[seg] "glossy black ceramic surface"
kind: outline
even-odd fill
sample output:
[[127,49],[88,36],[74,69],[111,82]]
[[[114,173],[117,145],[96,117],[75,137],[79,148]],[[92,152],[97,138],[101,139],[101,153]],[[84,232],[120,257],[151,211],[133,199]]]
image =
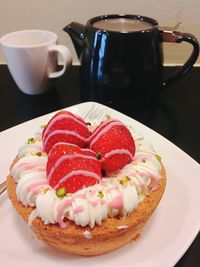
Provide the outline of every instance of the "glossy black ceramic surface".
[[[142,106],[152,104],[157,100],[160,90],[166,86],[168,81],[164,81],[163,74],[163,52],[162,45],[163,41],[174,42],[189,41],[183,39],[181,33],[176,33],[172,32],[164,36],[168,40],[164,40],[163,33],[158,27],[157,21],[148,17],[133,15],[111,15],[107,16],[102,16],[93,18],[88,21],[86,26],[78,23],[74,22],[69,25],[64,29],[71,37],[81,62],[80,76],[81,80],[81,92],[82,100],[86,101],[90,100],[100,102],[109,106],[120,109],[122,111],[129,109],[131,110]],[[151,27],[145,30],[139,31],[120,32],[101,29],[95,27],[96,22],[102,20],[125,18],[149,22]],[[186,63],[183,68],[170,78],[169,84],[173,83],[188,71],[196,60],[199,50],[198,43],[195,38],[190,36],[194,40],[192,44],[194,48],[192,55]]]

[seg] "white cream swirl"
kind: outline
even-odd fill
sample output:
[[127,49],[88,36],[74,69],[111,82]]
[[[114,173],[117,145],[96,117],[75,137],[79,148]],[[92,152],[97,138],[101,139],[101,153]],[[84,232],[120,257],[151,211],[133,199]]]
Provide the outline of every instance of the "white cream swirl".
[[41,144],[26,144],[20,148],[18,155],[19,159],[12,168],[11,173],[14,179],[17,184],[16,191],[17,199],[23,203],[23,205],[28,206],[35,207],[35,200],[38,194],[43,190],[50,187],[48,183],[46,175],[46,171],[47,155],[43,154],[38,154],[39,151],[40,153],[42,148]]
[[33,172],[25,172],[21,174],[20,179],[17,185],[16,190],[17,199],[21,201],[25,206],[30,206],[34,207],[35,205],[35,201],[37,194],[39,194],[42,188],[43,189],[48,188],[47,184],[46,173],[45,171],[41,172],[37,171]]
[[57,197],[56,192],[48,183],[46,175],[46,170],[47,156],[43,151],[42,143],[38,141],[34,144],[25,144],[19,151],[19,159],[13,167],[11,173],[17,184],[16,192],[18,200],[22,202],[25,206],[35,206],[36,215],[40,217],[46,224],[58,224],[63,228],[67,226],[64,222],[65,218],[74,222],[78,225],[83,226],[89,225],[92,229],[96,225],[101,225],[102,221],[109,217],[118,215],[125,216],[133,211],[137,207],[139,202],[144,198],[148,190],[156,190],[161,178],[161,163],[152,146],[149,142],[145,141],[143,137],[134,132],[133,134],[136,146],[136,153],[132,162],[124,167],[119,171],[111,175],[111,177],[103,178],[100,183],[80,190],[73,194],[68,194],[62,198]]
[[36,201],[36,210],[37,214],[44,222],[46,224],[52,223],[53,224],[57,223],[56,219],[57,217],[57,207],[60,202],[60,197],[59,199],[52,188],[48,190],[47,189],[46,193],[42,193],[37,196]]
[[58,198],[53,190],[48,190],[45,194],[41,194],[37,197],[36,201],[37,213],[42,219],[46,223],[59,223],[61,227],[65,227],[63,220],[65,217],[73,221],[78,225],[84,226],[88,225],[92,228],[96,225],[101,225],[102,221],[111,216],[115,216],[119,214],[122,216],[126,215],[136,208],[138,204],[138,195],[134,183],[128,181],[125,185],[121,185],[116,179],[108,178],[104,178],[100,183],[94,186],[88,187],[78,191],[75,193],[65,197],[61,199]]
[[41,144],[42,143],[37,142],[39,143],[31,144],[26,144],[21,147],[18,152],[18,157],[21,158],[27,155],[29,155],[40,152],[42,153],[43,152],[43,148]]

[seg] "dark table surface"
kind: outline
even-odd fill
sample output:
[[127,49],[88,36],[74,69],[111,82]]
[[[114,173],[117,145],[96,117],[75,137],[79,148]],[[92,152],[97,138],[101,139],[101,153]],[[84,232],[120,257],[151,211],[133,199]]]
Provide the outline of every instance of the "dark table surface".
[[[135,119],[150,127],[174,143],[198,162],[200,164],[200,74],[200,68],[194,67],[188,74],[173,86],[162,92],[161,91],[159,102],[157,106],[150,109],[138,110],[128,114]],[[70,106],[81,102],[80,95],[79,66],[74,66],[63,76],[55,80],[50,91],[42,95],[36,96],[31,96],[23,94],[16,86],[5,65],[0,65],[0,132],[18,124],[45,114],[50,112]],[[200,266],[200,233],[198,235],[191,246],[177,264],[176,267],[193,267]],[[168,67],[165,71],[167,75],[176,68]]]

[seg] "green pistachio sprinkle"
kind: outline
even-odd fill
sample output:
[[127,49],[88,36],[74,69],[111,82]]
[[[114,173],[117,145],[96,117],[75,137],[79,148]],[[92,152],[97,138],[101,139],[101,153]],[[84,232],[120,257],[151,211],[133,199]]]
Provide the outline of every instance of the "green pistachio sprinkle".
[[131,180],[129,176],[126,176],[126,180],[128,181],[132,181]]
[[124,183],[125,182],[121,179],[119,179],[118,181],[122,186]]
[[125,179],[118,179],[116,180],[120,183],[119,184],[123,185],[129,182],[130,181],[131,181],[130,177],[128,176],[126,176]]
[[107,120],[111,119],[111,116],[107,114],[105,115],[107,116],[105,116]]
[[49,191],[49,188],[45,188],[42,190],[42,194],[46,194],[47,191]]
[[67,193],[66,189],[67,188],[63,187],[61,188],[57,190],[56,189],[56,194],[59,198],[63,198]]
[[36,141],[34,137],[30,137],[32,138],[28,138],[27,143],[28,144],[34,144]]
[[43,129],[47,126],[44,124],[43,124],[39,126],[41,127],[39,128]]
[[98,197],[101,198],[105,197],[104,196],[103,192],[101,191],[98,192]]
[[100,160],[102,158],[102,154],[99,152],[96,153],[96,158]]
[[36,152],[35,156],[36,155],[40,157],[42,156],[42,152],[38,151],[40,152]]
[[161,161],[161,157],[160,156],[156,154],[155,156],[158,161],[160,162]]
[[26,156],[36,156],[41,157],[42,156],[42,152],[38,151],[40,152],[29,152],[24,155]]

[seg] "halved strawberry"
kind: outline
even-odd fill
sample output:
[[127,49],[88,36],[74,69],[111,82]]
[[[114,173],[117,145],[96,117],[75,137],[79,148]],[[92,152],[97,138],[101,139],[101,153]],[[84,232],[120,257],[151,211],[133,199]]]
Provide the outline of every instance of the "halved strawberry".
[[75,192],[84,187],[88,187],[97,183],[101,180],[101,164],[96,157],[94,152],[88,149],[82,149],[77,146],[72,144],[62,143],[58,143],[53,146],[49,154],[48,158],[46,170],[48,179],[51,186],[56,190],[60,188],[65,187],[67,191],[71,193]]
[[44,149],[44,151],[48,154],[52,146],[58,142],[63,142],[75,144],[79,146],[80,147],[86,147],[88,142],[88,139],[90,134],[88,128],[86,124],[82,118],[70,112],[66,111],[60,111],[53,116],[46,126],[43,131],[42,138]]
[[116,171],[120,169],[124,166],[132,161],[135,153],[135,144],[132,135],[128,129],[123,123],[118,120],[114,119],[109,119],[98,126],[90,138],[90,143],[89,148],[95,151],[101,160],[102,167],[106,174]]

